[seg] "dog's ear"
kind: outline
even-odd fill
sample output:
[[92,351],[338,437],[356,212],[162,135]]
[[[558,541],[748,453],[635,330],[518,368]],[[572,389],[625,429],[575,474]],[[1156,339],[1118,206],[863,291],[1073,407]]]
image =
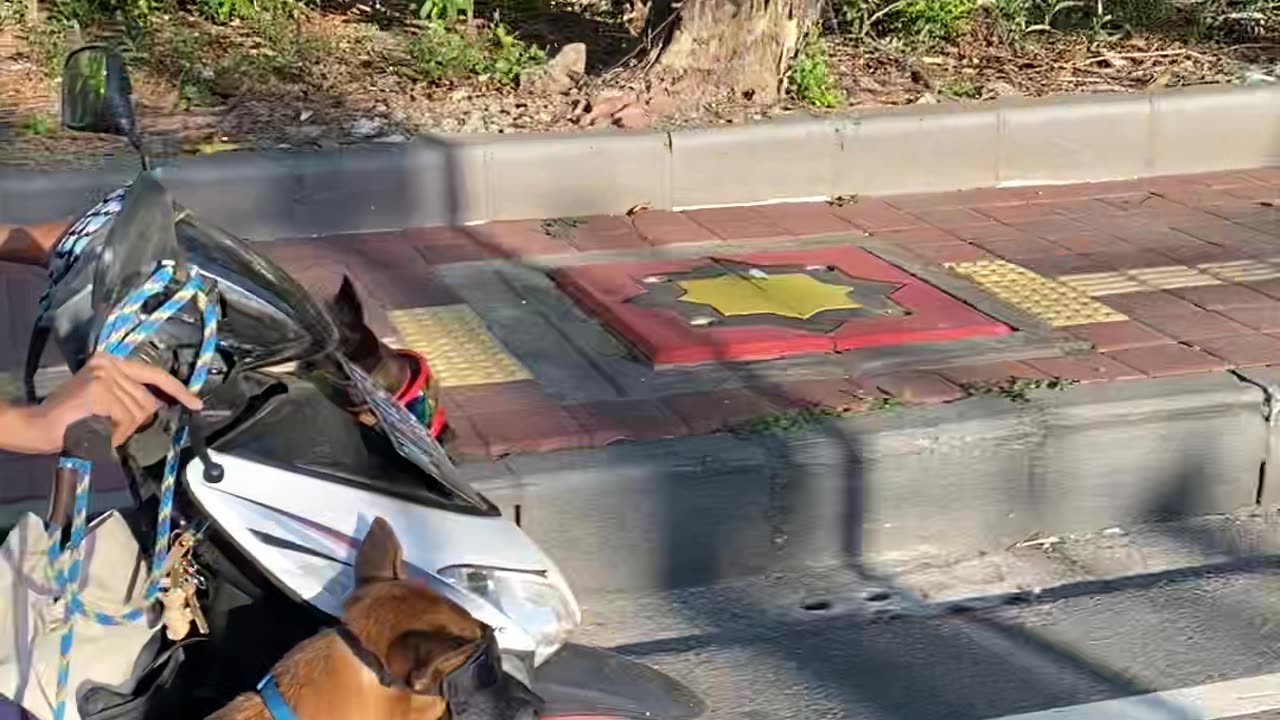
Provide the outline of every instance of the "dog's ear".
[[373,582],[403,579],[406,575],[402,557],[403,551],[394,531],[384,518],[376,516],[364,538],[355,560],[356,587]]
[[408,631],[397,637],[388,650],[387,669],[393,678],[399,679],[414,692],[420,694],[439,695],[443,679],[467,660],[475,649],[477,641],[470,641],[447,633],[424,631]]
[[363,307],[355,286],[349,275],[344,274],[342,282],[337,292],[329,303],[338,325],[345,328],[359,328],[363,323]]

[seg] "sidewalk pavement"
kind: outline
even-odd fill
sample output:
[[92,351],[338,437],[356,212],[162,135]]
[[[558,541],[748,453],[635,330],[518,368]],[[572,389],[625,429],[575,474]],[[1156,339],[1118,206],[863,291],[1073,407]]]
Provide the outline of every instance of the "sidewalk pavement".
[[872,411],[902,404],[942,404],[969,394],[995,392],[1012,397],[1062,380],[1103,383],[1280,364],[1280,168],[1080,185],[977,190],[955,193],[666,212],[641,210],[628,217],[564,218],[277,241],[262,247],[318,294],[331,292],[348,272],[365,295],[369,319],[382,335],[426,353],[443,380],[452,451],[465,460],[701,434],[739,427],[778,428],[807,413]]
[[[1099,384],[1280,363],[1280,168],[1129,181],[695,210],[680,213],[642,210],[627,216],[549,219],[274,241],[261,248],[317,294],[332,293],[347,272],[365,296],[368,320],[385,338],[426,353],[443,383],[451,452],[464,460],[702,434],[743,427],[768,430],[809,416],[945,403],[969,394],[995,392],[1014,398],[1059,379]],[[1,313],[0,390],[14,391],[42,273],[12,266],[2,272],[7,312]]]

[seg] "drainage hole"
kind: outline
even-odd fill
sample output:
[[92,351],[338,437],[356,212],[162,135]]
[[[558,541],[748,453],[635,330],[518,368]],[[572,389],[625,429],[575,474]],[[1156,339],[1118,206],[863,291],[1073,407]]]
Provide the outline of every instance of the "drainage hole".
[[814,600],[806,602],[802,605],[802,609],[809,612],[824,612],[830,610],[832,607],[832,603],[827,600]]
[[868,602],[874,602],[876,603],[888,601],[892,598],[892,594],[887,590],[877,589],[875,590],[870,590],[864,593],[863,598]]

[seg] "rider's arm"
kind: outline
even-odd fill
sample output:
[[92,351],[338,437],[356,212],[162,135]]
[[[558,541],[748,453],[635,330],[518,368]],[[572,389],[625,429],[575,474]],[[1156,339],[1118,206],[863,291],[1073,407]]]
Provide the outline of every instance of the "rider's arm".
[[55,452],[58,447],[59,440],[53,437],[48,425],[38,407],[24,407],[12,406],[0,403],[0,450],[23,454],[43,454]]
[[0,224],[0,261],[42,266],[46,265],[51,248],[67,225],[67,220],[49,223],[32,225],[13,226]]
[[105,354],[93,355],[85,366],[50,395],[41,405],[33,407],[17,407],[0,404],[0,450],[33,454],[54,453],[60,448],[66,428],[78,420],[94,415],[109,417],[112,426],[113,442],[118,445],[128,438],[161,407],[159,397],[167,397],[193,410],[199,410],[203,405],[178,379],[161,369],[139,361],[117,359]]

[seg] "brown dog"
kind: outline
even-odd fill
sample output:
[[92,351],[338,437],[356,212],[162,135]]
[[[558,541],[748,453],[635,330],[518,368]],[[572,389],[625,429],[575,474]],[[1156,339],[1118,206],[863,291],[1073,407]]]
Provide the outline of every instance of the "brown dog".
[[[428,588],[424,583],[406,577],[399,541],[386,520],[376,518],[363,541],[355,565],[356,587],[344,602],[343,624],[403,687],[386,687],[335,631],[327,630],[299,644],[275,665],[271,671],[279,690],[299,720],[348,720],[352,718],[438,720],[447,712],[446,699],[424,693],[439,686],[444,677],[463,664],[483,641],[483,626],[463,609]],[[207,720],[270,720],[270,715],[258,693],[245,693],[211,716]]]
[[349,276],[344,276],[340,288],[327,304],[339,332],[339,347],[341,352],[367,373],[387,391],[393,393],[406,383],[412,370],[406,360],[378,338],[365,322],[364,310],[355,287]]

